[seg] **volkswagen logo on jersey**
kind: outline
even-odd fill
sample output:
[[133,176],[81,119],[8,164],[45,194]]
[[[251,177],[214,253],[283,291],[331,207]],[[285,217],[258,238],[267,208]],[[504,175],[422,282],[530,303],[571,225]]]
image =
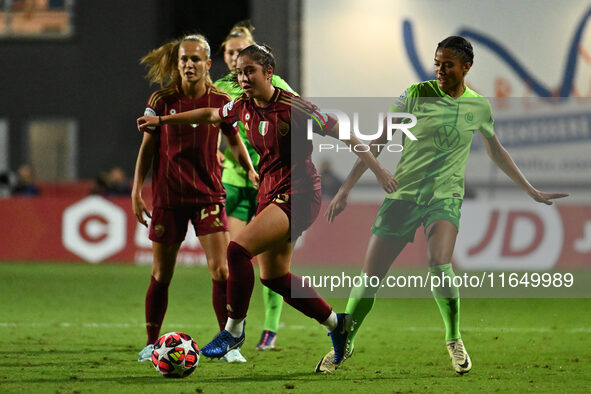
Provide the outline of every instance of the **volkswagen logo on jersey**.
[[445,151],[454,149],[458,145],[460,138],[457,128],[452,125],[448,124],[444,124],[436,130],[434,137],[434,142],[437,147],[441,150]]

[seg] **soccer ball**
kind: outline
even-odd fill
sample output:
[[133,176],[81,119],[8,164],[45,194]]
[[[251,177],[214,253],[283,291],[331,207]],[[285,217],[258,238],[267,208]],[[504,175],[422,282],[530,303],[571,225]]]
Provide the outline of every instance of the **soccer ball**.
[[181,332],[173,332],[162,335],[155,343],[152,355],[152,363],[156,370],[165,377],[170,378],[182,378],[188,376],[194,371],[198,364],[200,356],[200,351],[197,345],[189,335]]

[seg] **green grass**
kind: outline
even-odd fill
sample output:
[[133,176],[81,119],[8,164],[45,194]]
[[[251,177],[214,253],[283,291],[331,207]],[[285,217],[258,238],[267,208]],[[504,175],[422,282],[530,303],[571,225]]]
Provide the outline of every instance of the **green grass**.
[[[136,266],[44,264],[0,264],[0,392],[65,392],[126,393],[164,392],[184,393],[257,392],[468,392],[591,392],[591,299],[463,299],[462,304],[462,336],[474,364],[473,370],[465,376],[455,376],[444,345],[443,325],[434,301],[430,299],[378,299],[357,340],[356,354],[333,375],[317,375],[312,372],[316,363],[330,348],[330,341],[322,327],[289,307],[285,306],[276,351],[256,352],[254,347],[262,329],[263,310],[259,283],[255,289],[248,320],[247,339],[242,352],[249,362],[244,364],[227,364],[202,358],[196,371],[187,379],[171,380],[161,378],[149,363],[137,363],[136,358],[146,339],[143,325],[144,295],[149,282],[150,268]],[[184,331],[194,337],[201,347],[215,334],[217,326],[211,305],[211,282],[206,268],[178,267],[171,287],[169,307],[162,331]],[[347,300],[336,299],[330,301],[336,310],[343,310]]]

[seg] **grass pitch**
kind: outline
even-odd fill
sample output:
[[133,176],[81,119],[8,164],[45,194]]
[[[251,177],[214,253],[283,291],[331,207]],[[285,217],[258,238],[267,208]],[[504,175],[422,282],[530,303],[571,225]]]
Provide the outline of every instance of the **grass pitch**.
[[[262,328],[263,314],[260,284],[256,286],[248,318],[247,339],[242,351],[248,362],[244,364],[227,364],[202,358],[196,371],[185,380],[162,379],[149,363],[137,363],[137,353],[144,345],[144,296],[149,282],[150,268],[136,266],[45,264],[0,264],[0,392],[61,392],[131,393],[162,392],[181,393],[286,392],[591,392],[591,299],[462,299],[462,334],[474,365],[470,374],[458,376],[453,372],[444,343],[444,327],[435,303],[430,299],[378,299],[357,340],[356,354],[331,376],[312,373],[316,363],[332,347],[324,329],[287,305],[284,309],[276,350],[264,352],[254,350]],[[217,326],[211,304],[211,282],[206,268],[178,267],[171,285],[169,307],[162,332],[185,331],[202,347],[215,335]],[[344,310],[346,299],[329,300],[337,312]]]

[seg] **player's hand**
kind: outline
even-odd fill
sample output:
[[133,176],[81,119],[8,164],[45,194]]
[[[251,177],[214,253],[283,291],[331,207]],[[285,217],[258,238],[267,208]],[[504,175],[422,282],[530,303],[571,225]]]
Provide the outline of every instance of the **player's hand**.
[[143,116],[137,119],[137,126],[139,131],[146,131],[150,126],[153,130],[153,128],[160,125],[158,116]]
[[225,160],[225,155],[218,149],[216,152],[216,159],[219,166],[223,169],[225,168],[224,162]]
[[340,190],[339,190],[330,202],[328,207],[325,213],[325,217],[330,224],[334,219],[337,216],[346,208],[348,195]]
[[249,180],[253,183],[253,187],[256,191],[257,190],[259,189],[259,185],[260,179],[258,173],[254,170],[250,170],[248,173]]
[[139,223],[140,223],[146,227],[148,227],[148,224],[144,216],[145,213],[148,218],[152,218],[151,214],[147,208],[140,194],[132,194],[132,205],[133,211]]
[[531,196],[535,201],[543,203],[547,205],[551,205],[554,203],[550,200],[561,198],[563,198],[569,196],[569,194],[567,193],[550,193],[544,192],[537,190],[536,190],[530,194]]
[[398,182],[394,176],[386,169],[380,165],[377,169],[373,171],[378,181],[381,186],[387,193],[391,193],[397,190]]

